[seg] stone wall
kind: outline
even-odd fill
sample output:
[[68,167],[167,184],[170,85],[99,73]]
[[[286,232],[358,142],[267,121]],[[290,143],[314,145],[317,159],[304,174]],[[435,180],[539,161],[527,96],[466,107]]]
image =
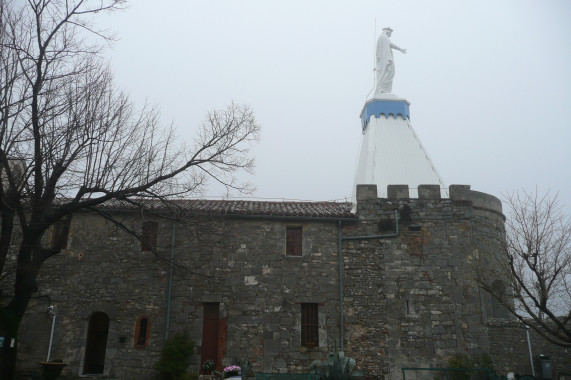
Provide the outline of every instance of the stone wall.
[[[19,370],[33,370],[39,367],[38,362],[46,359],[52,320],[45,310],[51,303],[56,309],[55,331],[51,359],[61,359],[70,364],[64,372],[70,376],[81,375],[84,362],[88,320],[92,312],[104,311],[110,319],[105,366],[105,376],[123,379],[153,379],[156,372],[153,368],[164,344],[172,235],[175,228],[173,280],[170,310],[169,335],[186,331],[195,343],[196,353],[193,357],[192,371],[200,371],[203,315],[203,304],[214,302],[220,304],[219,369],[242,358],[251,360],[255,372],[301,372],[315,359],[325,359],[339,333],[338,251],[337,246],[338,227],[336,222],[316,222],[304,220],[256,219],[208,219],[191,225],[155,218],[159,225],[157,254],[142,252],[140,241],[93,214],[85,213],[74,216],[67,250],[46,262],[38,279],[39,289],[20,328]],[[301,348],[301,302],[319,303],[319,347]],[[285,256],[287,226],[303,227],[302,257]],[[149,344],[143,349],[134,348],[135,321],[144,314],[151,323]],[[118,217],[129,227],[138,230],[143,221],[137,213],[118,213]]]
[[[470,190],[469,186],[450,186],[450,198],[442,198],[438,186],[419,186],[417,199],[410,199],[407,186],[388,186],[388,198],[378,199],[375,186],[358,186],[358,218],[353,221],[254,215],[235,217],[203,217],[183,223],[151,216],[159,224],[156,253],[141,251],[141,242],[92,213],[80,213],[73,218],[67,250],[45,263],[38,282],[39,289],[22,324],[19,342],[19,368],[34,370],[46,357],[52,320],[46,311],[48,305],[56,305],[55,335],[51,358],[67,361],[66,375],[77,378],[83,369],[88,320],[92,312],[104,311],[110,319],[104,375],[122,379],[152,379],[166,333],[170,270],[173,269],[168,333],[187,332],[196,345],[190,370],[200,370],[205,303],[218,305],[218,369],[245,357],[252,362],[254,372],[302,373],[313,360],[324,360],[342,334],[344,350],[370,378],[401,379],[401,367],[440,367],[455,353],[490,354],[501,374],[510,371],[529,374],[524,331],[475,286],[472,280],[475,263],[482,264],[493,250],[488,241],[479,237],[503,231],[504,218],[497,198]],[[301,303],[318,303],[319,325],[319,347],[301,347]],[[551,348],[532,333],[533,352],[551,355],[555,371],[569,370],[569,350]],[[302,227],[302,257],[286,256],[286,227]],[[135,348],[135,323],[143,315],[150,321],[150,336],[147,347]],[[120,209],[113,214],[131,229],[139,230],[147,217]],[[343,289],[343,333],[340,326],[340,281]],[[407,379],[432,378],[433,374],[407,373]],[[339,238],[342,242],[342,279],[339,270]],[[175,265],[168,266],[172,254]]]
[[[522,375],[532,374],[531,362],[527,337],[526,330],[520,322],[501,320],[489,320],[489,338],[496,343],[492,344],[490,352],[494,359],[494,363],[498,372],[502,373],[513,372]],[[552,379],[557,379],[560,373],[566,373],[569,377],[571,373],[571,348],[564,348],[553,345],[530,328],[529,333],[534,369],[537,378],[542,378],[542,374],[538,360],[538,354],[546,355],[551,359],[552,375]]]
[[[101,311],[108,315],[110,322],[105,363],[105,375],[122,379],[137,378],[148,378],[148,374],[154,372],[153,365],[159,357],[164,340],[165,312],[168,277],[168,262],[158,259],[150,252],[141,252],[140,242],[94,214],[84,213],[73,218],[67,249],[47,261],[42,268],[38,280],[39,288],[20,327],[18,367],[22,370],[34,370],[38,368],[38,362],[46,359],[52,322],[46,310],[50,304],[55,306],[56,318],[51,356],[52,361],[60,359],[69,364],[64,372],[70,376],[77,376],[82,372],[88,321],[92,312]],[[134,349],[134,334],[136,319],[143,315],[148,316],[151,323],[149,345],[144,349]],[[170,232],[159,236],[158,250],[162,257],[168,250]],[[139,218],[130,216],[124,222],[135,229],[140,222]],[[165,231],[171,228],[169,223],[159,220],[159,229]]]
[[[339,299],[338,280],[337,227],[335,223],[319,223],[303,221],[253,220],[228,220],[218,226],[222,228],[218,243],[214,242],[211,234],[199,237],[182,260],[185,265],[196,268],[197,274],[175,276],[176,280],[173,290],[173,314],[183,319],[198,344],[202,327],[201,303],[206,302],[216,302],[221,304],[221,317],[226,319],[228,327],[224,365],[232,364],[234,359],[249,358],[256,372],[300,372],[315,359],[324,359],[338,334]],[[319,348],[301,348],[301,303],[319,303]],[[285,255],[286,226],[301,226],[303,230],[303,256],[295,257]]]

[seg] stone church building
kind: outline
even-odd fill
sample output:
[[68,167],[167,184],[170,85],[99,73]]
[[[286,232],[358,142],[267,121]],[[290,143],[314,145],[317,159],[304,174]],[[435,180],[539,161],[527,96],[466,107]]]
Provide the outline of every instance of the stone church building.
[[[166,339],[184,331],[196,345],[190,370],[197,373],[206,359],[215,360],[218,369],[244,359],[251,361],[252,373],[303,373],[314,360],[323,360],[337,347],[356,360],[356,366],[369,379],[401,379],[407,368],[442,367],[453,354],[490,355],[499,373],[532,374],[529,353],[550,355],[554,374],[571,371],[571,351],[551,346],[532,333],[529,348],[525,329],[473,283],[475,264],[485,267],[495,250],[483,237],[505,231],[501,202],[494,196],[471,190],[469,185],[445,186],[411,126],[409,102],[391,93],[394,70],[390,28],[384,29],[377,48],[377,90],[361,111],[362,142],[352,202],[284,202],[193,200],[176,201],[174,210],[148,203],[146,213],[117,202],[98,209],[122,223],[123,229],[93,211],[74,214],[63,252],[49,259],[41,269],[37,292],[20,327],[18,368],[21,373],[38,371],[40,361],[62,359],[67,365],[64,374],[70,378],[155,379],[155,367]],[[406,379],[434,379],[433,373],[409,369]],[[495,283],[501,291],[504,279],[498,278]],[[124,231],[138,231],[137,237]],[[58,227],[50,235],[58,237]]]
[[[156,206],[145,214],[121,204],[110,205],[104,209],[129,228],[140,231],[143,242],[90,211],[74,215],[64,251],[44,264],[39,281],[39,289],[19,330],[19,372],[36,372],[49,351],[51,360],[61,359],[68,365],[63,373],[72,378],[155,379],[155,366],[166,338],[185,331],[196,344],[191,371],[198,372],[204,360],[215,359],[218,368],[244,358],[252,362],[252,373],[302,373],[315,359],[323,359],[339,345],[368,378],[402,379],[402,367],[440,367],[455,353],[490,354],[499,372],[531,373],[524,329],[509,318],[505,311],[471,283],[474,259],[483,260],[490,250],[479,237],[489,231],[503,230],[504,219],[499,199],[461,185],[450,185],[448,198],[441,198],[439,185],[420,185],[417,198],[411,198],[408,186],[388,186],[387,197],[379,198],[376,185],[359,185],[356,194],[356,211],[351,203],[313,202],[273,202],[190,200],[178,202],[179,214],[172,219],[172,211]],[[569,369],[571,355],[565,350],[547,346],[534,335],[533,348],[552,357],[554,372]],[[407,373],[407,378],[424,378],[422,373]]]

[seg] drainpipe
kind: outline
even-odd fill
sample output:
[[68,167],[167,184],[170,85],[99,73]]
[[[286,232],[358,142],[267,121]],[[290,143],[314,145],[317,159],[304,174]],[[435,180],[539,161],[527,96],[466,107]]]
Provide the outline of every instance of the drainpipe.
[[176,232],[176,221],[173,224],[172,232],[171,249],[171,253],[169,265],[169,280],[167,300],[166,326],[165,327],[165,342],[168,338],[170,319],[171,304],[172,286],[173,275],[174,257],[175,242]]
[[343,352],[344,350],[344,313],[343,306],[344,302],[343,289],[343,258],[342,243],[343,239],[342,232],[342,222],[340,219],[338,222],[338,249],[339,271],[339,293],[340,301],[339,305],[340,319],[340,351]]
[[534,366],[533,361],[532,351],[531,347],[529,331],[529,326],[526,325],[525,327],[526,331],[528,347],[529,351],[530,361],[531,365],[532,375],[535,376]]
[[393,237],[397,237],[398,236],[400,231],[399,228],[398,210],[394,209],[395,227],[395,232],[390,234],[378,235],[353,236],[348,236],[342,237],[342,240],[355,240],[376,239],[381,239]]
[[51,351],[53,340],[54,331],[55,327],[56,315],[53,305],[50,305],[47,310],[49,315],[52,317],[52,321],[51,332],[50,336],[49,345],[46,362],[50,362]]
[[342,242],[345,240],[355,240],[378,239],[397,237],[400,231],[399,227],[398,210],[394,209],[395,227],[395,232],[390,234],[378,235],[349,236],[342,236],[342,220],[338,220],[338,247],[339,269],[339,275],[340,313],[340,351],[344,351],[344,317],[343,306],[344,302],[343,289],[343,263]]

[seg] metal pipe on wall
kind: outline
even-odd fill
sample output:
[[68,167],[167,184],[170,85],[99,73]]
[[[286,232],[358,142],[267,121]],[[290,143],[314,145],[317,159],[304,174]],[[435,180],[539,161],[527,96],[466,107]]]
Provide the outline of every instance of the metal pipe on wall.
[[526,325],[525,328],[526,330],[527,340],[529,352],[530,361],[531,365],[532,375],[535,376],[534,366],[533,361],[532,351],[531,347],[529,331],[529,326]]
[[339,220],[338,225],[338,249],[339,271],[339,293],[340,301],[339,305],[340,315],[340,351],[344,351],[344,313],[343,306],[344,302],[343,287],[343,263],[342,242],[343,238],[342,233],[342,222],[343,221]]
[[46,361],[49,362],[50,360],[52,346],[53,342],[53,338],[55,326],[56,316],[53,305],[52,305],[48,307],[48,314],[52,317],[52,321],[51,332],[50,337],[48,350],[47,357]]
[[171,301],[172,291],[173,271],[174,263],[174,251],[175,247],[176,227],[176,222],[173,223],[171,246],[171,253],[169,265],[169,280],[167,300],[167,308],[165,330],[165,341],[168,340],[168,336],[170,323]]

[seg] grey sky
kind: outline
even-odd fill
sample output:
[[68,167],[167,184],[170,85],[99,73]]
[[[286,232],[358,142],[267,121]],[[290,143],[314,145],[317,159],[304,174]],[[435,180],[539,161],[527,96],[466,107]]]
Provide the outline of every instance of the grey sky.
[[[501,192],[521,188],[559,191],[561,201],[571,210],[571,117],[571,1],[556,1],[314,1],[221,1],[143,0],[135,0],[122,12],[98,21],[116,32],[120,39],[109,52],[118,85],[130,93],[139,105],[147,100],[160,106],[166,124],[173,120],[183,138],[191,140],[193,131],[208,110],[234,102],[251,104],[262,127],[262,140],[255,148],[257,172],[250,180],[258,189],[254,196],[265,198],[323,200],[350,199],[361,136],[359,114],[373,85],[374,25],[393,27],[392,41],[409,52],[405,55],[395,52],[396,70],[393,92],[411,102],[411,123],[446,184],[472,184],[472,189],[500,196]],[[206,190],[207,196],[222,195],[220,188]]]

